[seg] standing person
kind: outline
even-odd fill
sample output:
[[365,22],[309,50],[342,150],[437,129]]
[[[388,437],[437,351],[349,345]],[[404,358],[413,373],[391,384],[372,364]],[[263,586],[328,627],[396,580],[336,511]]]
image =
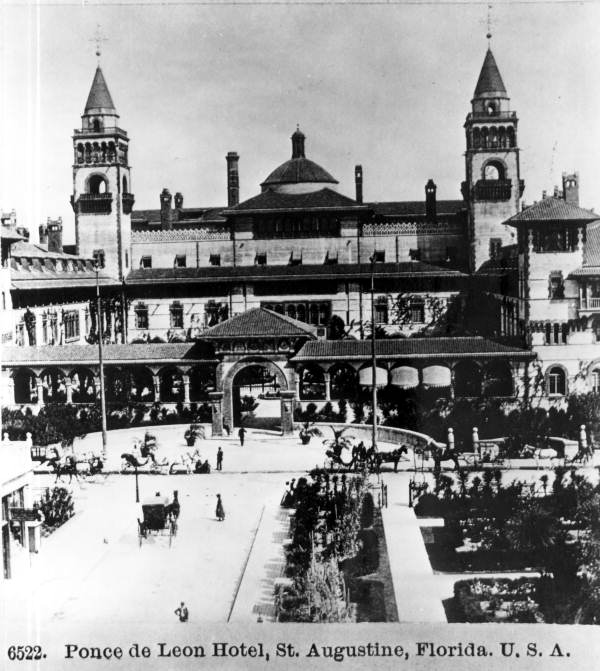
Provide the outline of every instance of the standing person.
[[225,514],[223,506],[221,499],[221,495],[217,493],[217,499],[216,510],[215,514],[218,520],[219,521],[223,521],[225,518]]
[[246,429],[243,427],[241,427],[238,432],[238,436],[240,441],[240,445],[243,446],[246,432]]
[[216,469],[216,470],[221,471],[222,469],[223,456],[223,452],[221,447],[219,447],[217,452]]
[[178,617],[180,622],[187,622],[188,620],[188,610],[184,603],[185,602],[181,602],[180,607],[179,607],[174,611],[175,613]]

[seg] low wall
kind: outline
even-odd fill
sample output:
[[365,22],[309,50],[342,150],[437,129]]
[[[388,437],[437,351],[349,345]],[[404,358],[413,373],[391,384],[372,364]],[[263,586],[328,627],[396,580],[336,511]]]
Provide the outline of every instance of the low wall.
[[[424,448],[433,445],[440,448],[445,447],[445,444],[436,441],[426,434],[400,428],[383,426],[377,426],[377,439],[383,442],[400,445],[406,445],[410,447],[419,447]],[[333,438],[333,433],[326,431],[329,427],[333,427],[337,429],[347,428],[348,430],[346,435],[355,437],[369,444],[372,437],[372,426],[368,424],[348,424],[336,423],[318,422],[314,424],[322,430],[325,439],[330,437]],[[297,421],[294,425],[294,429],[301,429],[302,423]]]

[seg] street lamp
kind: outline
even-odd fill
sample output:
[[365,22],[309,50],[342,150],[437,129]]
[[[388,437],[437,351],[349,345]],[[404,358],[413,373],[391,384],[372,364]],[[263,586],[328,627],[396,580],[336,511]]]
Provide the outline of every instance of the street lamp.
[[99,277],[99,263],[95,263],[96,283],[96,301],[98,350],[99,368],[100,390],[101,415],[102,437],[102,457],[105,464],[107,456],[107,436],[106,413],[105,386],[104,381],[103,358],[103,344],[101,302],[100,298]]
[[374,452],[377,452],[377,396],[376,375],[377,369],[376,362],[376,344],[375,321],[374,288],[374,275],[376,258],[374,252],[370,258],[371,266],[371,283],[370,287],[371,295],[371,346],[372,368],[372,445]]

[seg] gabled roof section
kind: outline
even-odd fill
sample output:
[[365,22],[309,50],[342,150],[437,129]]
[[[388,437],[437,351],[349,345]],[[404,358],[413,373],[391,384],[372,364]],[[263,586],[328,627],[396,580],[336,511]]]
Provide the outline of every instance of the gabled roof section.
[[585,223],[600,220],[600,215],[590,210],[587,210],[566,202],[564,199],[556,197],[548,197],[528,207],[505,221],[504,224],[516,226],[528,222],[578,222]]
[[261,212],[272,210],[292,211],[297,210],[310,210],[360,208],[366,211],[369,207],[359,204],[354,200],[338,193],[326,187],[318,191],[299,194],[290,194],[277,192],[269,189],[258,195],[243,202],[232,208],[222,211],[227,215],[234,215],[238,213]]
[[225,338],[271,337],[296,337],[300,336],[314,338],[316,327],[263,308],[254,308],[231,318],[203,332],[202,339]]
[[503,81],[491,49],[488,48],[475,90],[474,97],[480,97],[485,94],[498,94],[506,96],[507,94]]
[[113,102],[101,69],[98,65],[95,74],[85,107],[84,114],[105,114],[118,115]]

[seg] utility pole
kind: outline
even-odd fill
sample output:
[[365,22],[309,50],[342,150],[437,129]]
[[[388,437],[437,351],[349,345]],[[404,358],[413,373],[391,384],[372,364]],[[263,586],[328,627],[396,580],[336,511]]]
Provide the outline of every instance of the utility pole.
[[97,327],[98,349],[99,368],[100,390],[101,418],[102,434],[102,457],[105,464],[107,456],[107,435],[105,391],[103,361],[103,337],[101,304],[99,282],[99,265],[97,262],[95,267],[96,279]]
[[372,442],[373,450],[377,453],[377,395],[376,374],[377,370],[376,361],[375,305],[374,304],[374,282],[375,260],[375,252],[370,259],[371,263],[371,345],[372,367]]

